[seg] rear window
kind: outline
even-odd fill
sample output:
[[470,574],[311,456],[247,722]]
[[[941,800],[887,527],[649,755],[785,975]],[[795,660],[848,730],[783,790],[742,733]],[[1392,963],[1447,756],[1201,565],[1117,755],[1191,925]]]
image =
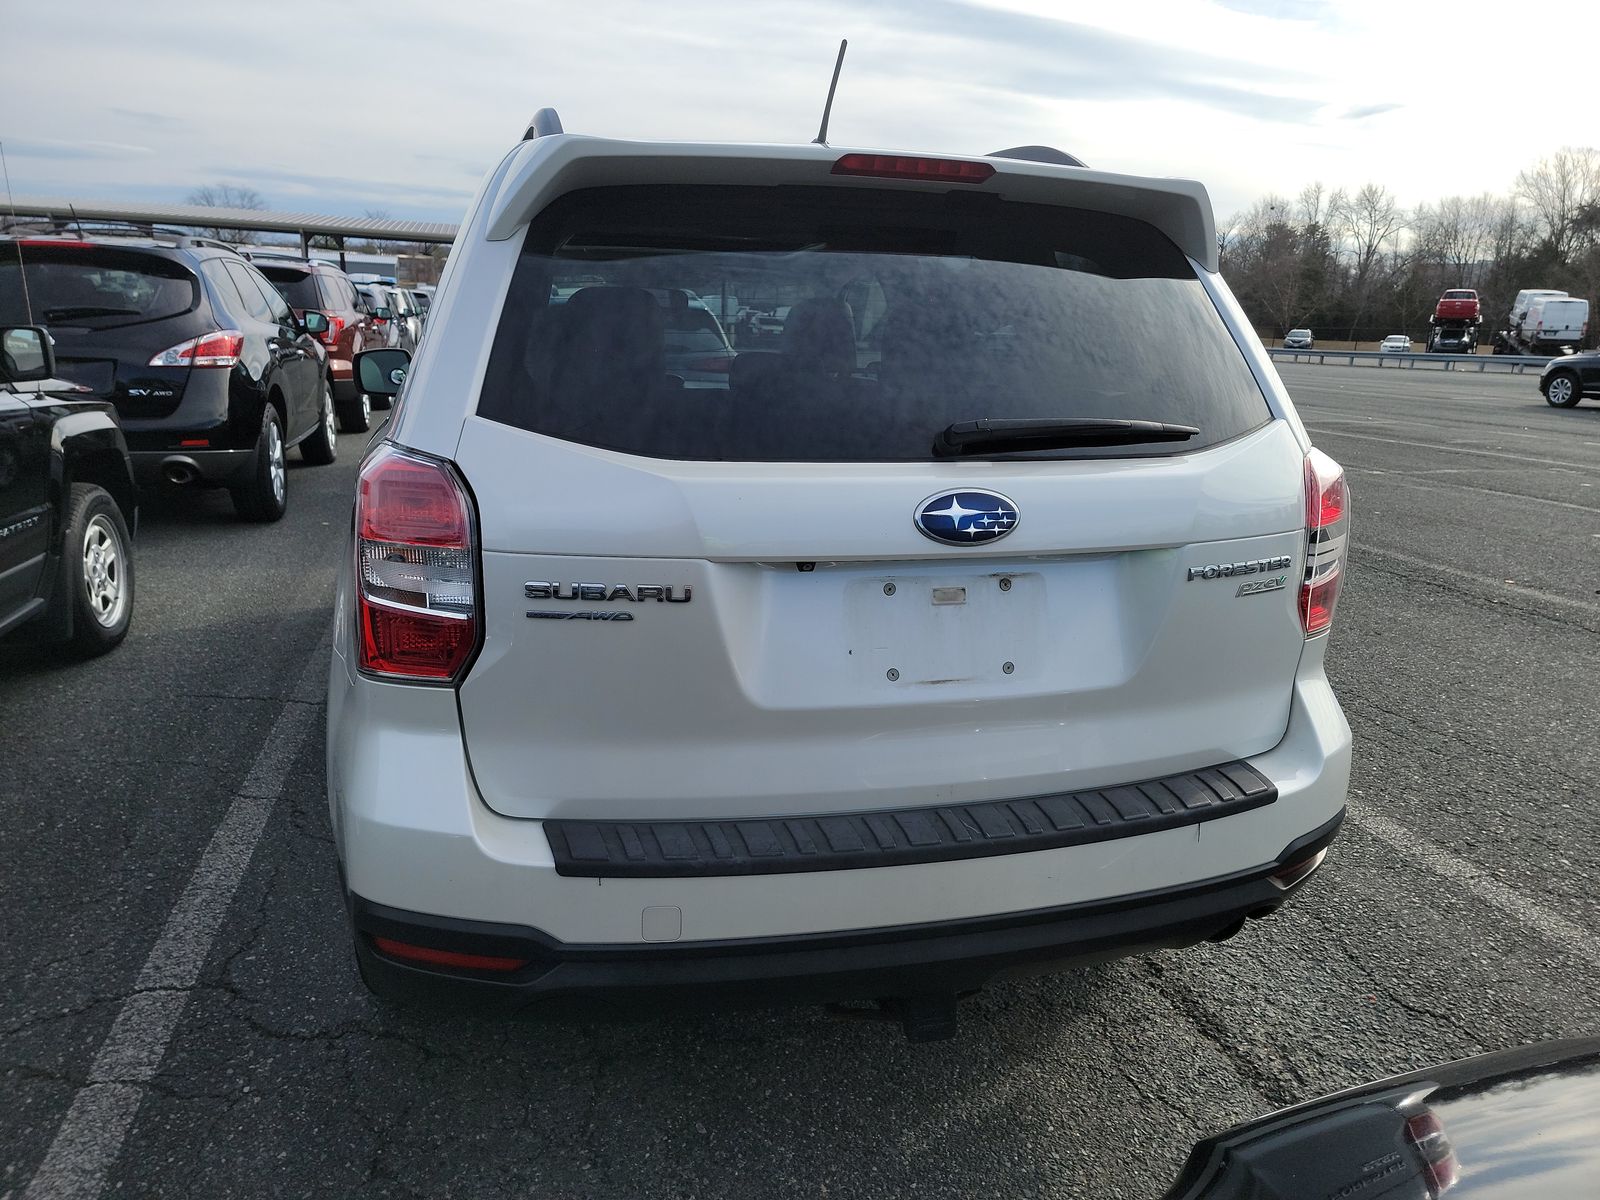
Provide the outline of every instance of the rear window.
[[[1271,414],[1253,376],[1185,256],[1155,228],[1134,219],[955,192],[930,195],[862,188],[633,187],[572,192],[532,222],[502,311],[478,412],[489,419],[567,440],[653,457],[741,461],[917,461],[931,458],[934,439],[949,424],[987,418],[1109,417],[1198,425],[1202,434],[1186,443],[1037,452],[1003,457],[1123,457],[1178,453],[1224,442],[1268,422]],[[730,323],[734,361],[712,384],[673,373],[681,338],[694,337],[717,349],[709,311],[677,303],[680,296],[740,296],[740,304],[783,316],[781,320]]]
[[1455,300],[1469,300],[1477,298],[1475,292],[1467,290],[1450,290],[1445,293],[1445,298]]
[[257,263],[258,268],[294,309],[320,309],[324,307],[324,302],[317,289],[316,278],[313,272],[273,267]]
[[192,310],[199,301],[198,279],[184,264],[161,256],[114,247],[24,246],[0,243],[0,325],[33,323],[79,325],[90,328],[108,328],[177,316]]

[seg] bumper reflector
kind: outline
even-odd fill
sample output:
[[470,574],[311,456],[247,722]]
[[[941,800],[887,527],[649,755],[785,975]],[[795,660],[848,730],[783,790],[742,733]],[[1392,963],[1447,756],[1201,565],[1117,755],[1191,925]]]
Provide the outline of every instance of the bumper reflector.
[[505,957],[454,952],[400,942],[389,938],[375,936],[372,943],[379,952],[392,958],[450,968],[502,972],[516,971],[526,966],[529,960]]
[[1326,848],[1318,851],[1310,857],[1289,865],[1269,877],[1272,883],[1283,890],[1287,890],[1306,879],[1320,866],[1327,854]]

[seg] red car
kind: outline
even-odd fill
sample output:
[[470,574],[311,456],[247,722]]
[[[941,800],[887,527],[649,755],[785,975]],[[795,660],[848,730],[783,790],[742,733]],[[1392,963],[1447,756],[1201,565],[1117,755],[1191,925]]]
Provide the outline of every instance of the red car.
[[370,427],[371,399],[356,386],[351,367],[353,355],[365,349],[384,346],[385,332],[377,329],[353,282],[340,270],[328,263],[259,260],[253,264],[268,278],[301,319],[307,309],[320,311],[328,318],[329,328],[318,336],[328,350],[329,375],[341,431],[362,433]]
[[1436,320],[1467,320],[1475,322],[1480,318],[1480,304],[1477,292],[1471,289],[1451,289],[1445,291],[1438,301],[1434,315]]

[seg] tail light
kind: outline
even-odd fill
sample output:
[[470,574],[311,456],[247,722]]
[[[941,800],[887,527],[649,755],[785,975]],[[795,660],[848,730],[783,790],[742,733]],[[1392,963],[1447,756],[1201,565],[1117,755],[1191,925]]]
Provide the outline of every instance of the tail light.
[[1304,469],[1306,502],[1307,552],[1305,570],[1300,595],[1300,614],[1306,638],[1326,632],[1331,626],[1342,579],[1348,548],[1349,521],[1348,496],[1343,469],[1325,453],[1313,448],[1306,456]]
[[346,325],[345,318],[327,313],[328,327],[321,335],[321,339],[324,344],[331,347],[336,345],[342,332]]
[[1441,1121],[1431,1109],[1424,1108],[1421,1112],[1408,1118],[1406,1122],[1407,1138],[1423,1159],[1424,1175],[1431,1200],[1436,1200],[1458,1182],[1460,1173],[1459,1162]]
[[449,464],[387,444],[366,461],[360,472],[355,516],[357,560],[358,667],[365,673],[382,678],[415,683],[450,684],[458,679],[477,647],[479,628],[476,593],[475,531],[471,501]]
[[983,162],[894,155],[849,153],[836,160],[831,174],[916,180],[925,182],[982,184],[995,174],[995,169],[991,164]]
[[241,331],[226,329],[181,343],[153,356],[147,365],[155,367],[173,367],[190,366],[202,368],[230,368],[237,364],[242,353],[244,337]]
[[727,373],[731,370],[732,358],[727,356],[711,356],[688,361],[686,365],[687,369],[711,372]]

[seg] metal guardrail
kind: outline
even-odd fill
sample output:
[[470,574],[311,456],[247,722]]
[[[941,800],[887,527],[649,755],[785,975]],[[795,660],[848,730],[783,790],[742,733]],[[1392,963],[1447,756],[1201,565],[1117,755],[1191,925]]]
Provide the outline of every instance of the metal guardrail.
[[1551,356],[1524,356],[1485,354],[1448,354],[1423,352],[1385,353],[1376,351],[1308,350],[1267,347],[1267,352],[1275,362],[1280,360],[1316,362],[1324,366],[1329,358],[1353,366],[1362,363],[1380,367],[1392,362],[1398,368],[1413,368],[1420,363],[1425,367],[1444,370],[1475,367],[1482,374],[1492,367],[1520,375],[1529,368],[1542,368],[1552,361]]

